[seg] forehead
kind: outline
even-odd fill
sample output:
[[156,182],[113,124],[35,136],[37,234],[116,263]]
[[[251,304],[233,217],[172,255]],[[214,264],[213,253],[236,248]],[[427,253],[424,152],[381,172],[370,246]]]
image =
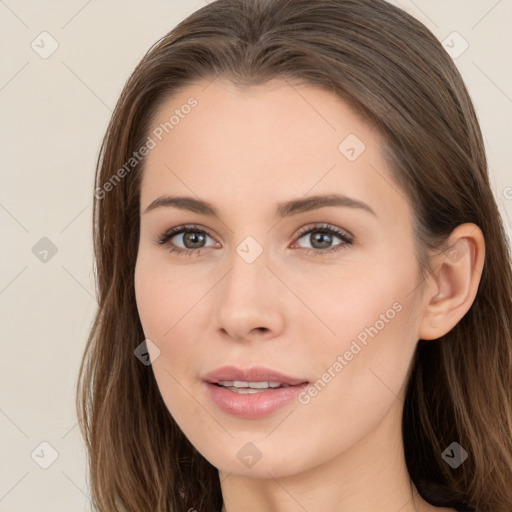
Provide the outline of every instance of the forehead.
[[239,87],[224,79],[218,79],[210,83],[206,81],[189,85],[164,102],[152,119],[150,136],[156,144],[145,159],[141,193],[141,207],[162,194],[174,192],[216,197],[221,204],[226,201],[236,204],[235,197],[255,196],[276,202],[289,198],[321,193],[336,192],[354,196],[373,204],[380,203],[383,210],[387,202],[401,200],[396,188],[391,185],[391,175],[381,153],[383,141],[373,126],[359,115],[337,96],[323,88],[280,80],[273,80],[262,85]]
[[[254,151],[254,157],[274,157],[288,150],[290,155],[312,153],[321,149],[328,149],[336,155],[340,152],[339,143],[349,134],[355,142],[359,138],[359,144],[377,146],[379,137],[372,125],[368,123],[335,94],[317,86],[293,83],[288,81],[275,79],[260,85],[239,87],[226,79],[218,79],[211,82],[205,81],[193,84],[179,90],[160,106],[151,124],[153,131],[160,129],[162,138],[167,139],[168,145],[180,146],[184,143],[196,150],[199,145],[210,151],[217,147],[223,146],[223,154],[231,146],[229,154],[236,154],[237,149],[241,151]],[[279,139],[274,137],[279,132]]]

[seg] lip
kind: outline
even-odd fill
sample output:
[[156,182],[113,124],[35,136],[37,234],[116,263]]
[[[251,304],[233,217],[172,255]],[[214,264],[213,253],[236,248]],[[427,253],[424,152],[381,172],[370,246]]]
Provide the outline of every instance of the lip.
[[[258,366],[244,369],[231,366],[224,366],[206,374],[202,378],[209,396],[219,409],[228,414],[237,417],[247,419],[258,419],[269,415],[286,405],[308,386],[309,381],[304,378],[292,377],[271,369]],[[240,394],[215,384],[219,381],[233,381],[235,380],[249,382],[279,382],[287,385],[287,387],[277,388],[269,388],[261,392],[249,394]]]
[[221,381],[232,381],[236,380],[248,382],[259,382],[270,381],[284,383],[293,386],[309,381],[306,378],[292,377],[266,367],[256,366],[244,369],[233,366],[223,366],[204,375],[202,379],[210,383],[215,383]]

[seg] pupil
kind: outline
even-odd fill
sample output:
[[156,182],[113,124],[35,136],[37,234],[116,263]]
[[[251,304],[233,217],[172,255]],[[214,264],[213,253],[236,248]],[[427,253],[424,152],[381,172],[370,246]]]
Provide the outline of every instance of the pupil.
[[[202,247],[201,243],[205,243],[204,242],[205,237],[203,233],[191,232],[186,232],[184,235],[184,242],[186,247],[189,248],[198,248]],[[188,244],[192,244],[192,247],[189,247]],[[200,244],[198,245],[195,244]]]
[[[324,248],[329,247],[329,246],[331,242],[331,235],[327,233],[317,232],[316,231],[314,235],[313,232],[310,237],[310,241],[312,246],[316,248]],[[316,246],[317,242],[321,246]]]

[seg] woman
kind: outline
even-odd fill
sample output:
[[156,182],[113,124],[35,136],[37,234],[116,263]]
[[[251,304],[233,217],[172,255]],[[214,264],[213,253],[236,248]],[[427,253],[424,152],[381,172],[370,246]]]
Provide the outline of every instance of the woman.
[[382,0],[217,0],[190,15],[149,50],[125,85],[103,142],[96,175],[94,234],[99,307],[80,369],[77,408],[88,450],[93,501],[99,511],[370,511],[512,511],[512,343],[510,330],[512,279],[510,256],[499,212],[490,188],[483,141],[473,106],[459,72],[439,42],[420,22]]

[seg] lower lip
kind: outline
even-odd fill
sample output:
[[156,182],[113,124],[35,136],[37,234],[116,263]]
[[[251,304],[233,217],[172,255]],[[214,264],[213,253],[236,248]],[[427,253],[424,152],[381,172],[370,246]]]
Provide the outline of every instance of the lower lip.
[[308,383],[281,388],[270,389],[262,392],[247,394],[242,394],[234,392],[217,385],[205,382],[210,397],[213,401],[223,412],[240,418],[251,419],[256,419],[264,417],[276,411],[294,399],[302,391],[308,386]]

